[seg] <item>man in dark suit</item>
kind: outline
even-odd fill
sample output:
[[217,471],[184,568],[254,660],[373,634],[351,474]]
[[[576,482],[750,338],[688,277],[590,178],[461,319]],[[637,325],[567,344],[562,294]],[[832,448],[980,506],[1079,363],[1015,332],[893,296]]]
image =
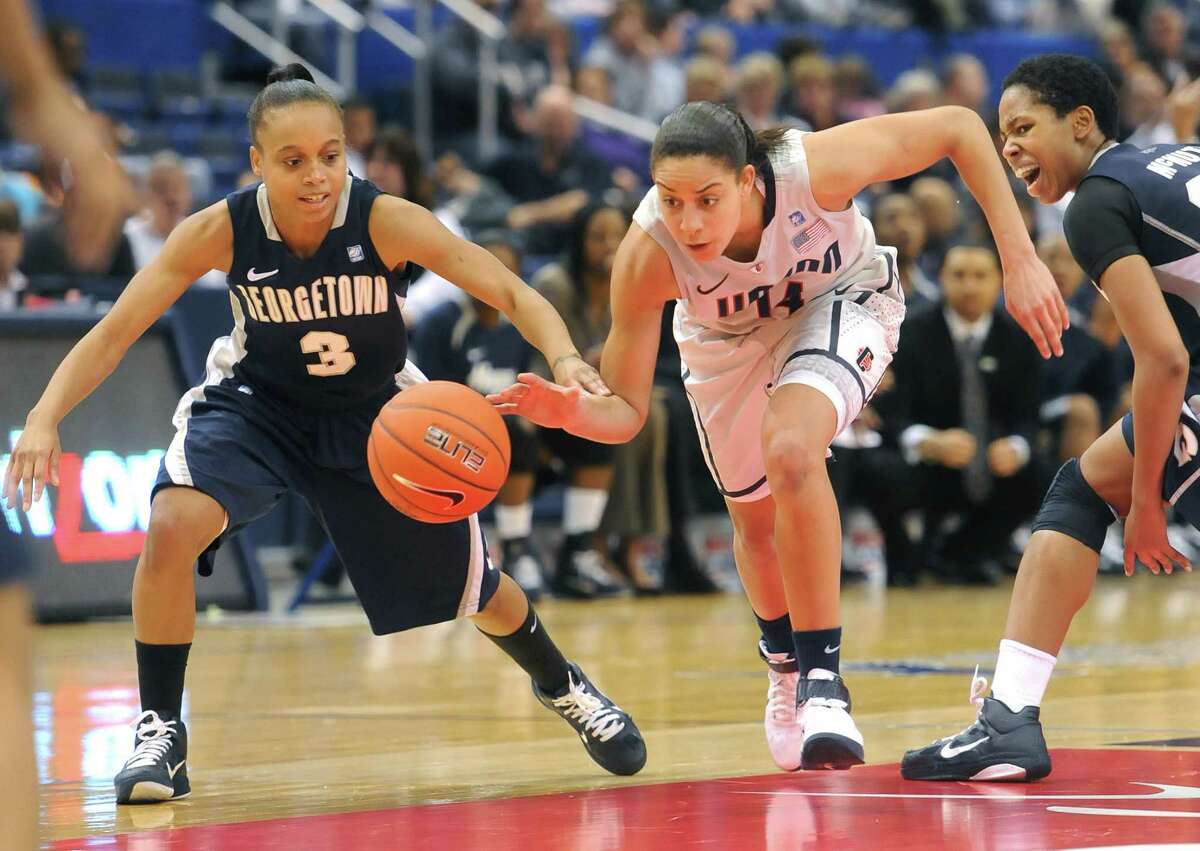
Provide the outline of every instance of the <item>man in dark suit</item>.
[[924,531],[922,546],[925,565],[950,582],[993,584],[1013,530],[1036,509],[1041,492],[1032,452],[1041,398],[1041,362],[1036,349],[996,303],[1003,280],[997,257],[991,246],[959,245],[948,250],[940,275],[944,301],[911,316],[905,324],[900,348],[894,359],[895,388],[877,401],[889,434],[903,452],[920,481]]

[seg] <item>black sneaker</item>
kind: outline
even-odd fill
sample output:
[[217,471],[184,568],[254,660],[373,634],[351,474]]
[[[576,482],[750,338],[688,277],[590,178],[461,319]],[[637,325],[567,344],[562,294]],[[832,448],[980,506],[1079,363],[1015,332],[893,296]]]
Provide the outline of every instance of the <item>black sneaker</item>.
[[613,596],[629,590],[605,567],[603,556],[596,548],[588,546],[574,546],[565,544],[559,552],[555,573],[550,588],[559,596],[581,599],[592,599]]
[[180,799],[191,793],[186,767],[187,733],[183,722],[169,715],[161,716],[153,710],[146,710],[133,722],[136,730],[134,752],[114,779],[117,804],[138,804]]
[[592,759],[610,773],[621,775],[635,775],[645,764],[647,756],[645,743],[632,718],[617,706],[595,687],[576,664],[569,663],[569,684],[556,694],[544,693],[534,681],[532,686],[534,694],[541,703],[558,714],[575,729]]
[[941,739],[923,748],[907,751],[901,763],[901,775],[911,780],[982,781],[1033,781],[1046,777],[1051,772],[1051,761],[1040,724],[1038,707],[1028,706],[1015,714],[1002,702],[990,696],[983,700],[976,721],[964,731],[954,736]]

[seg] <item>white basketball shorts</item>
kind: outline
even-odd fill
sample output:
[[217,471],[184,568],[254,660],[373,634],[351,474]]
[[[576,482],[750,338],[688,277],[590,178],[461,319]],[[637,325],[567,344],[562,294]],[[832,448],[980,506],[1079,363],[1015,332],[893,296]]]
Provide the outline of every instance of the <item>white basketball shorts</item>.
[[769,495],[762,449],[762,426],[770,396],[776,388],[790,383],[810,386],[827,396],[837,411],[838,433],[853,422],[874,393],[896,350],[905,307],[896,284],[886,294],[867,290],[851,291],[840,297],[820,298],[788,318],[766,322],[745,334],[731,334],[698,324],[688,316],[683,305],[676,306],[674,328],[682,359],[684,386],[689,398],[705,459],[722,496],[733,501],[754,501]]

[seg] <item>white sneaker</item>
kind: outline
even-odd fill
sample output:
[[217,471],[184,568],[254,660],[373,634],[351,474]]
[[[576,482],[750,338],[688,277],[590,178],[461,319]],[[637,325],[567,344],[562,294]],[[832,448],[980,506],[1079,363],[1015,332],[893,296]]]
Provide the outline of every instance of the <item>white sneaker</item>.
[[796,695],[799,676],[797,664],[789,653],[769,653],[761,640],[759,646],[760,656],[767,662],[769,683],[764,722],[767,744],[775,763],[784,771],[795,771],[800,768],[803,743],[802,729],[797,722]]
[[864,763],[863,738],[850,715],[851,702],[848,690],[839,676],[821,669],[814,669],[798,681],[797,701],[797,723],[803,732],[800,768],[807,770],[835,769],[842,770]]

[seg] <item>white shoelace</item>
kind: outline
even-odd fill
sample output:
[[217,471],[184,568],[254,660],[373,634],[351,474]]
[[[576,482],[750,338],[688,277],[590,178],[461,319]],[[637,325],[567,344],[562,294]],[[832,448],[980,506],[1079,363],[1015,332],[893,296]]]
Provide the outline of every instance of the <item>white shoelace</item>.
[[130,759],[125,763],[124,769],[150,766],[165,755],[172,745],[171,734],[175,732],[176,720],[164,722],[154,710],[146,710],[129,725],[136,729],[136,736],[141,740]]
[[[989,687],[988,678],[979,675],[979,666],[976,665],[972,676],[968,700],[977,710],[981,710]],[[959,733],[934,740],[934,744],[939,744],[950,741],[961,735],[971,728],[972,724]]]
[[584,730],[594,738],[602,742],[607,742],[624,729],[625,724],[615,707],[606,707],[601,700],[587,691],[586,685],[569,674],[569,689],[567,694],[552,701],[554,706],[561,710],[564,717],[578,721],[583,724]]
[[969,698],[969,702],[978,709],[981,709],[988,690],[988,682],[987,678],[979,675],[979,666],[976,664],[972,678]]
[[795,719],[795,705],[797,678],[797,674],[784,674],[768,668],[769,686],[767,700],[768,710],[772,719],[777,722],[786,723]]

